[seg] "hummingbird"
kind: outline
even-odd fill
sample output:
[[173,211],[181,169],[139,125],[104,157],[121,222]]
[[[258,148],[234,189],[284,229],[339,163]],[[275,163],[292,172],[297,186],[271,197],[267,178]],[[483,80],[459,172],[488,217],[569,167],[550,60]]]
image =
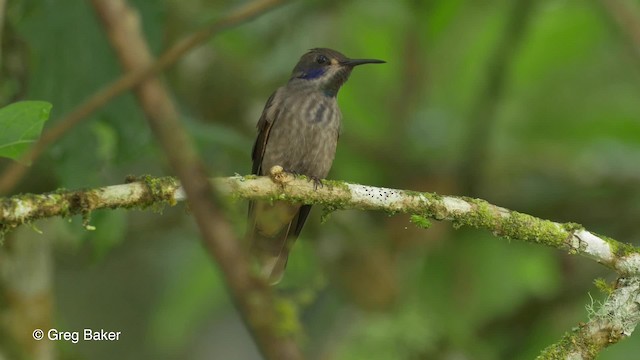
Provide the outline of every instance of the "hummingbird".
[[[252,150],[252,173],[259,176],[267,175],[273,166],[280,165],[287,172],[305,176],[314,181],[314,187],[321,186],[321,180],[326,177],[333,163],[340,131],[342,116],[336,99],[339,89],[346,82],[354,67],[363,64],[384,63],[385,61],[373,59],[351,59],[337,51],[325,48],[315,48],[302,55],[294,69],[287,84],[279,88],[269,97],[257,125],[258,134]],[[247,237],[251,243],[251,253],[258,261],[262,275],[273,285],[277,284],[282,278],[292,246],[299,235],[311,209],[310,205],[297,204],[281,201],[250,201],[249,206],[249,216]]]

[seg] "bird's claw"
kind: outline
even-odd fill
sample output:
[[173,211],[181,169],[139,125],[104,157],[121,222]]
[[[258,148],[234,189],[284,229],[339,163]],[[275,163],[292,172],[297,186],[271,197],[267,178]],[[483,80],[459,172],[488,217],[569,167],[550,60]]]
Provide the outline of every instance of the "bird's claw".
[[322,183],[322,179],[318,178],[319,177],[305,175],[299,172],[288,169],[285,169],[281,171],[283,171],[286,173],[293,175],[295,177],[302,176],[302,175],[306,176],[309,182],[313,181],[314,185],[314,190],[318,190],[316,189],[321,188],[325,185]]
[[308,178],[310,182],[313,181],[314,185],[314,190],[318,190],[316,189],[321,188],[324,186],[322,182],[322,179],[319,178],[314,176],[309,176]]

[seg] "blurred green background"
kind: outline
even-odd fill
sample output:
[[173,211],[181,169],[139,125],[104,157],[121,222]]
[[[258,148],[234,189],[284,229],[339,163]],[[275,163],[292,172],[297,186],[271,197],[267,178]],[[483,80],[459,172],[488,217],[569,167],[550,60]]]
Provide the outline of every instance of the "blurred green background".
[[[431,0],[373,1],[295,1],[218,36],[186,56],[163,76],[184,114],[184,120],[213,176],[248,174],[256,122],[270,93],[286,81],[299,56],[311,47],[333,47],[349,56],[386,59],[386,65],[357,68],[338,96],[345,121],[331,178],[372,185],[477,197],[505,207],[554,221],[582,223],[587,229],[636,245],[640,236],[640,56],[633,40],[634,24],[620,27],[611,3],[622,4],[631,19],[640,19],[638,1],[530,0]],[[454,230],[450,223],[435,223],[428,231],[411,225],[408,216],[341,210],[320,225],[321,208],[316,208],[295,247],[283,282],[278,287],[296,306],[301,321],[300,340],[311,359],[530,359],[588,316],[585,306],[605,297],[592,283],[598,277],[614,281],[615,274],[594,262],[553,249],[502,240],[484,231]],[[216,267],[202,248],[192,218],[182,204],[162,211],[99,211],[91,215],[96,231],[84,231],[80,219],[42,221],[9,234],[0,253],[0,359],[42,359],[40,351],[66,359],[256,359],[260,358],[229,301]],[[53,122],[122,72],[89,1],[9,0],[6,4],[0,56],[0,106],[22,99],[45,100],[53,103]],[[171,174],[132,94],[119,97],[69,133],[36,162],[15,192],[39,192],[121,184],[128,174]],[[155,54],[244,1],[185,0],[131,1],[140,14],[145,34]],[[34,343],[27,318],[61,330],[103,329],[123,332],[120,342]],[[604,360],[635,358],[640,339],[636,334],[601,353]],[[238,200],[229,206],[229,217],[242,238],[247,204]],[[20,298],[9,296],[17,286]],[[0,159],[1,170],[10,160]]]

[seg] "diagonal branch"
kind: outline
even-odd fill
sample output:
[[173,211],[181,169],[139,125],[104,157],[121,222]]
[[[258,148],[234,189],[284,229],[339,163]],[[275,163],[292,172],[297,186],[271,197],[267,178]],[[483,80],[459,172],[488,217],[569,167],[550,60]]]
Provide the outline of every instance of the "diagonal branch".
[[538,2],[531,0],[517,0],[509,2],[511,7],[507,17],[508,21],[499,41],[487,65],[487,79],[471,109],[472,120],[469,124],[466,136],[464,154],[459,170],[462,192],[473,196],[477,194],[481,188],[485,169],[489,160],[492,141],[496,128],[500,103],[507,89],[509,73],[520,45],[525,37],[532,17],[532,13]]
[[[180,122],[180,115],[167,88],[159,78],[150,78],[137,85],[134,91],[137,98],[146,115],[150,127],[160,144],[170,165],[181,180],[190,206],[201,234],[205,247],[218,264],[235,305],[263,355],[267,359],[301,360],[302,356],[292,333],[283,334],[279,329],[283,319],[276,307],[277,300],[266,282],[251,271],[247,254],[244,252],[231,227],[217,207],[217,199],[208,183],[205,169],[190,138]],[[126,0],[93,0],[93,5],[107,33],[109,39],[123,67],[128,71],[146,68],[153,64],[153,58],[141,31],[139,18],[134,9],[129,6]],[[204,39],[210,34],[204,34]]]
[[[424,218],[451,221],[456,227],[467,226],[488,230],[496,235],[515,240],[550,246],[592,259],[622,274],[640,276],[640,249],[588,231],[577,224],[561,224],[493,205],[483,200],[361,185],[337,181],[324,180],[325,186],[317,189],[306,180],[275,171],[273,175],[274,182],[268,177],[238,176],[214,179],[212,183],[219,193],[236,198],[278,200],[324,205],[327,209],[352,209],[384,211],[390,213],[418,214],[411,219],[419,226],[428,222]],[[82,191],[68,191],[37,195],[31,194],[19,195],[7,198],[0,198],[0,225],[7,229],[42,218],[81,214],[104,208],[142,208],[163,203],[174,204],[185,199],[184,192],[175,179],[146,177],[143,181]]]
[[[281,200],[309,204],[319,204],[330,210],[343,209],[377,210],[395,214],[400,213],[417,214],[412,217],[413,222],[420,226],[428,225],[426,218],[450,221],[456,226],[468,226],[485,229],[506,238],[550,246],[592,259],[628,277],[620,279],[610,297],[596,310],[592,310],[592,319],[564,336],[562,340],[546,349],[538,359],[592,359],[603,348],[631,335],[640,320],[640,249],[588,231],[576,224],[561,224],[502,208],[482,200],[352,184],[339,181],[324,181],[324,186],[317,189],[305,178],[297,178],[275,166],[271,172],[271,177],[239,176],[212,179],[212,183],[219,193],[235,198],[273,200]],[[147,176],[141,180],[126,184],[81,191],[64,191],[42,195],[26,194],[0,199],[0,232],[40,218],[81,214],[86,215],[95,209],[114,208],[143,208],[185,200],[185,192],[174,178],[154,178]]]
[[[285,0],[255,0],[248,3],[195,33],[191,34],[179,41],[166,51],[153,63],[122,75],[121,77],[99,90],[61,119],[51,121],[56,124],[44,132],[38,142],[23,156],[22,163],[31,163],[41,155],[47,148],[58,140],[67,132],[117,96],[131,89],[148,78],[159,73],[172,65],[188,52],[203,43],[212,36],[231,27],[244,23],[283,3]],[[18,162],[12,162],[0,175],[0,194],[7,193],[12,190],[29,169]]]
[[556,359],[578,360],[595,359],[603,349],[631,335],[640,320],[640,277],[622,278],[617,280],[616,288],[598,309],[594,309],[593,305],[589,307],[591,312],[591,319],[586,323],[565,334],[559,342],[550,346],[541,353],[537,360]]

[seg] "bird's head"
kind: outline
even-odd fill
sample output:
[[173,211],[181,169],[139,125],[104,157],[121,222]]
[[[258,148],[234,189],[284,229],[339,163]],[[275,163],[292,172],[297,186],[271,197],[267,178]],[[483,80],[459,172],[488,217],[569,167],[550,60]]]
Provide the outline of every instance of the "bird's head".
[[358,65],[374,63],[385,63],[385,61],[373,59],[350,59],[337,51],[325,48],[316,48],[311,50],[302,56],[292,72],[291,81],[308,81],[312,84],[316,85],[328,96],[336,96],[339,89],[347,80],[353,68]]

